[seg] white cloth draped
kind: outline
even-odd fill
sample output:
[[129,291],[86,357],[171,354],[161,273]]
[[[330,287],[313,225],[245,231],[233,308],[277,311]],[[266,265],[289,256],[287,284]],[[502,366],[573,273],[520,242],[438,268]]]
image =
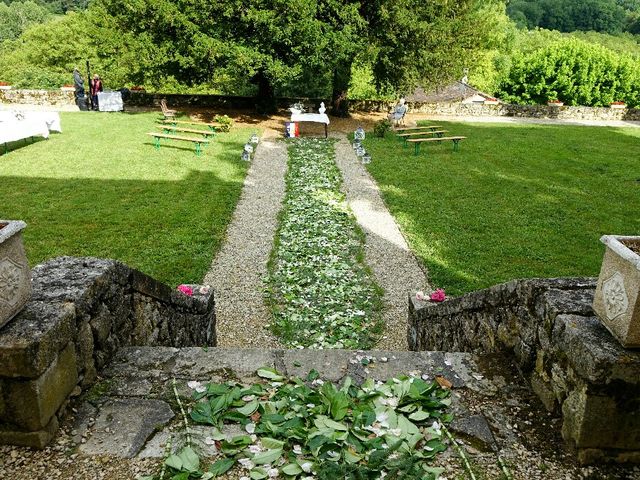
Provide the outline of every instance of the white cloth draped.
[[291,118],[291,122],[310,122],[323,123],[327,125],[330,123],[329,117],[325,114],[305,113],[292,113]]
[[7,143],[31,137],[38,136],[48,138],[50,131],[62,132],[61,126],[60,117],[58,112],[15,111],[0,111],[0,144]]

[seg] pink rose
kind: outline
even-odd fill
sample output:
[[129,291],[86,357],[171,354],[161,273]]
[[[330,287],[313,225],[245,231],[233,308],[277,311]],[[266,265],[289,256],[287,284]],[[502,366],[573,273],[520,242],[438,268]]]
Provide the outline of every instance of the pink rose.
[[417,301],[424,301],[426,300],[426,296],[425,295],[422,291],[418,291],[415,296]]
[[177,287],[177,290],[188,296],[192,296],[193,294],[193,289],[186,285],[182,284]]
[[430,300],[434,302],[440,302],[444,301],[446,297],[445,293],[443,289],[437,289],[436,291],[432,292],[430,296]]

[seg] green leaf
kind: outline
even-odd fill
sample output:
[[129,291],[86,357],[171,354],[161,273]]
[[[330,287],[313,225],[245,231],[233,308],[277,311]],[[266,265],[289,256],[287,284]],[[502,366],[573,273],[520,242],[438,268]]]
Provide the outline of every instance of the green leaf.
[[189,472],[197,472],[199,468],[200,459],[193,449],[188,446],[182,449],[178,455],[178,456],[182,462],[182,469],[183,469]]
[[342,392],[337,392],[334,396],[331,401],[330,411],[332,416],[335,420],[340,420],[344,418],[348,411],[349,403],[347,396]]
[[171,455],[165,460],[165,464],[169,467],[173,468],[178,471],[182,470],[182,462],[181,458],[177,455],[173,454],[174,455]]
[[320,374],[319,373],[316,369],[312,369],[308,374],[306,378],[306,381],[311,382],[319,378]]
[[332,429],[335,430],[344,431],[348,431],[348,427],[345,425],[341,423],[339,423],[328,418],[324,419],[324,423],[327,427]]
[[284,447],[285,443],[284,441],[277,440],[269,437],[265,437],[260,439],[261,442],[263,446],[267,449],[281,449]]
[[236,460],[232,458],[223,458],[218,460],[209,468],[209,472],[215,476],[219,476],[223,474],[232,468]]
[[189,480],[190,474],[190,472],[181,472],[171,477],[171,480]]
[[279,459],[282,454],[282,448],[273,449],[262,452],[255,455],[252,460],[256,465],[265,464],[270,464]]
[[358,463],[363,457],[353,452],[349,449],[345,449],[344,451],[343,449],[343,455],[346,462],[351,464]]
[[418,422],[420,422],[430,417],[430,413],[420,410],[409,415],[409,419]]
[[251,478],[255,480],[260,480],[268,477],[267,471],[264,468],[260,467],[256,467],[250,471],[250,478]]
[[254,399],[242,407],[237,409],[237,413],[238,412],[248,417],[249,416],[253,414],[258,408],[259,406],[259,401]]
[[264,378],[276,381],[280,381],[284,380],[284,377],[278,373],[275,369],[266,367],[262,367],[257,370],[257,375],[261,377],[262,378]]
[[296,463],[290,463],[281,468],[282,473],[286,474],[287,475],[294,476],[299,474],[303,472],[302,468]]

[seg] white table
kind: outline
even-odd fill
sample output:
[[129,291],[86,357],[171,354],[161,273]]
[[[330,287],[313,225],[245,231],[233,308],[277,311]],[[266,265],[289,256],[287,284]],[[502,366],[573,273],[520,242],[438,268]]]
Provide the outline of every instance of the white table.
[[121,92],[117,91],[107,91],[103,92],[98,92],[98,105],[99,111],[121,111],[124,109],[122,97]]
[[323,123],[325,130],[325,138],[328,137],[328,126],[330,122],[329,118],[326,114],[304,113],[291,113],[291,122],[304,122]]
[[4,144],[6,153],[8,143],[32,137],[39,136],[48,139],[50,131],[62,132],[59,113],[55,112],[13,111],[0,111],[0,145]]

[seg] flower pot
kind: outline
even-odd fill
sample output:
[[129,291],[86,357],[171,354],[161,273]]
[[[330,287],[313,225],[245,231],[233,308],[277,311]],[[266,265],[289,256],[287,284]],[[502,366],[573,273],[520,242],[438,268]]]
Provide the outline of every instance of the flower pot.
[[626,348],[640,348],[640,236],[623,236],[605,235],[600,239],[606,246],[605,252],[594,298],[593,308],[604,325],[620,342]]
[[29,299],[31,294],[31,280],[29,268],[23,245],[21,231],[27,226],[23,221],[0,220],[0,329],[21,310]]

